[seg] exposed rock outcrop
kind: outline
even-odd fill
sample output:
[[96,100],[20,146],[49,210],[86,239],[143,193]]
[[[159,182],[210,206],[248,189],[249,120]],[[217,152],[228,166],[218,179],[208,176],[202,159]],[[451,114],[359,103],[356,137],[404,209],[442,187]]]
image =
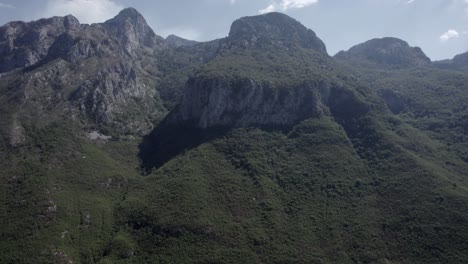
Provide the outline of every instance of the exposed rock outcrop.
[[164,39],[161,37],[156,35],[149,26],[144,18],[138,11],[133,8],[126,8],[119,13],[116,17],[105,22],[103,26],[114,35],[119,43],[119,46],[124,48],[125,51],[130,55],[137,55],[137,50],[143,48],[148,48],[154,50],[161,50],[164,46]]
[[25,130],[21,123],[19,121],[16,116],[14,116],[10,130],[10,134],[9,136],[10,142],[10,146],[15,147],[16,147],[20,146],[26,142]]
[[1,27],[0,28],[0,73],[10,71],[15,69],[34,65],[39,62],[47,56],[51,46],[53,46],[58,37],[65,33],[69,33],[76,32],[81,30],[81,26],[78,20],[74,17],[70,15],[65,17],[55,17],[47,19],[42,19],[28,23],[19,21],[15,22],[11,22]]
[[158,75],[157,54],[167,46],[164,39],[156,35],[141,15],[134,8],[126,8],[114,18],[100,24],[82,25],[73,16],[57,17],[30,22],[12,22],[0,28],[0,73],[7,72],[14,77],[13,70],[22,71],[10,88],[16,92],[20,102],[25,105],[28,100],[34,100],[36,107],[33,113],[26,114],[29,117],[46,115],[44,111],[52,111],[49,106],[53,105],[60,112],[74,116],[77,112],[84,118],[98,125],[119,127],[129,131],[144,131],[152,127],[151,120],[165,112],[161,105],[155,85],[160,76]]
[[259,83],[252,79],[238,79],[232,80],[212,78],[198,78],[190,79],[182,102],[179,106],[168,118],[168,122],[175,124],[180,123],[191,124],[201,128],[205,128],[221,126],[234,127],[243,127],[252,125],[269,126],[290,126],[309,117],[319,117],[329,113],[326,104],[330,92],[329,87],[326,83],[307,82],[293,87],[277,87],[264,83]]
[[165,40],[166,44],[173,47],[189,47],[199,43],[196,41],[185,39],[175,35],[169,35]]
[[144,81],[140,81],[136,69],[132,65],[121,62],[119,64],[111,65],[99,71],[94,77],[83,82],[72,95],[70,99],[73,103],[78,105],[82,114],[91,118],[98,124],[109,125],[114,121],[116,116],[130,115],[131,109],[136,109],[145,113],[150,113],[158,108],[154,104],[154,99],[157,93],[156,89],[151,89],[150,84],[146,84]]

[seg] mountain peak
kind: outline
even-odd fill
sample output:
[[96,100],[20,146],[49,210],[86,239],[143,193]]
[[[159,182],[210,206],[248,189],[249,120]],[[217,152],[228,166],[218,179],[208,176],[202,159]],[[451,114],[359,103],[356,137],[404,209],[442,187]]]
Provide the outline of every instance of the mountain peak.
[[118,37],[123,40],[123,44],[125,48],[129,53],[133,53],[133,51],[139,44],[152,48],[160,45],[163,41],[162,37],[158,37],[147,23],[145,19],[136,9],[132,8],[124,8],[118,15],[104,23],[105,26]]
[[132,7],[128,7],[120,11],[118,15],[115,17],[125,18],[138,19],[143,17],[136,9]]
[[192,46],[198,43],[197,41],[189,40],[172,34],[168,36],[167,37],[165,40],[168,45],[175,47],[188,46]]
[[248,46],[253,46],[273,44],[275,46],[289,47],[294,45],[306,48],[311,48],[323,53],[327,53],[325,45],[316,35],[315,32],[307,28],[296,20],[282,13],[273,12],[267,14],[255,16],[245,17],[239,19],[233,22],[228,38],[232,41],[236,42],[236,41]]
[[411,47],[406,41],[392,37],[386,37],[384,38],[376,38],[354,46],[347,51],[341,51],[335,56],[340,59],[364,59],[378,64],[389,65],[418,66],[430,65],[431,61],[419,47]]
[[142,15],[134,8],[129,7],[124,9],[120,11],[118,15],[117,15],[113,18],[105,22],[106,24],[123,25],[129,21],[135,24],[142,26],[148,26],[146,21]]

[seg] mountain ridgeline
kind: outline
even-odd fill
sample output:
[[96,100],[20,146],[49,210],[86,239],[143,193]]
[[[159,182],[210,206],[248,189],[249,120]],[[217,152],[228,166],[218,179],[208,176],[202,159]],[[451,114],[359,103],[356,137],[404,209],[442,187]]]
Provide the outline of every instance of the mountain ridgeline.
[[314,32],[281,12],[242,18],[233,22],[228,37],[207,42],[196,42],[173,35],[163,38],[155,34],[138,11],[129,7],[107,22],[89,25],[81,24],[74,16],[56,17],[30,22],[12,22],[0,27],[0,193],[0,263],[462,263],[468,262],[468,81],[466,53],[450,60],[432,62],[421,49],[395,38],[374,39],[332,56],[327,53],[326,46]]

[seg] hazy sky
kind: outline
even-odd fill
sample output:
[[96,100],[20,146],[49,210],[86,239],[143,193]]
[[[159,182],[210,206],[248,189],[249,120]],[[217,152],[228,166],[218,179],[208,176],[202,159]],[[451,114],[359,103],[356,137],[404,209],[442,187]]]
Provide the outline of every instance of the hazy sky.
[[396,37],[406,40],[413,46],[420,46],[432,60],[449,58],[468,50],[468,0],[0,0],[0,24],[4,24],[12,20],[20,20],[29,21],[48,16],[73,14],[83,23],[102,22],[114,16],[124,7],[134,7],[142,13],[157,34],[164,36],[172,33],[186,38],[198,40],[209,40],[227,36],[231,22],[240,17],[254,15],[272,11],[280,11],[292,16],[314,31],[326,43],[328,52],[332,55],[339,51],[372,38],[388,36]]

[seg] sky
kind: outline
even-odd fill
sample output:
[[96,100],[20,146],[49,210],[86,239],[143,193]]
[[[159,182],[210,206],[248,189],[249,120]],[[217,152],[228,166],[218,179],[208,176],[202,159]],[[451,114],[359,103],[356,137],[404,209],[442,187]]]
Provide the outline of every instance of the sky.
[[134,7],[143,15],[156,33],[164,37],[171,34],[194,40],[205,41],[227,36],[232,22],[240,17],[258,15],[274,11],[286,13],[314,31],[325,42],[329,54],[333,55],[341,50],[346,50],[355,45],[374,38],[387,37],[396,37],[405,40],[412,46],[419,46],[433,60],[447,59],[468,50],[468,0],[0,0],[0,25],[16,20],[29,21],[45,17],[71,15],[75,16],[83,23],[93,23],[102,22],[113,17],[124,7]]

